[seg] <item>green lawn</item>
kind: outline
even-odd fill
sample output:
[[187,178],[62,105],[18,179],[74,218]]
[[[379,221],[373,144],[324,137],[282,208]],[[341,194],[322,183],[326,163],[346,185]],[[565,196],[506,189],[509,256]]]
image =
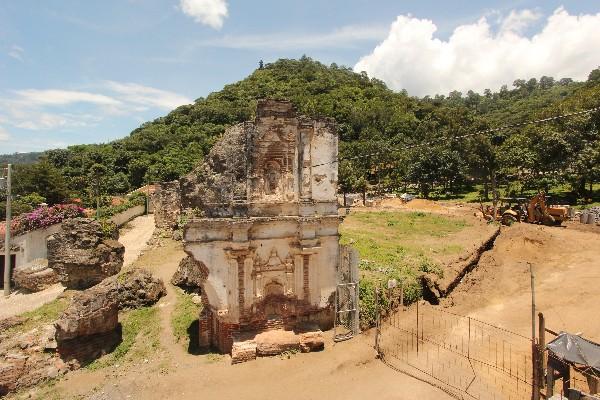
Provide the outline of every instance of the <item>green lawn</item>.
[[421,286],[418,278],[424,273],[432,272],[442,277],[443,271],[433,259],[435,255],[455,254],[462,251],[462,247],[442,239],[467,227],[466,221],[435,214],[419,212],[380,211],[378,212],[355,212],[347,216],[340,228],[342,244],[350,244],[359,251],[361,259],[359,267],[361,276],[360,288],[361,308],[361,322],[363,327],[372,326],[375,317],[374,300],[374,288],[378,285],[385,285],[388,279],[395,279],[404,283],[404,297],[406,302],[412,302],[421,296]]
[[160,346],[159,338],[160,328],[160,322],[157,307],[146,307],[138,309],[124,312],[119,317],[122,327],[122,341],[113,352],[91,363],[88,367],[93,370],[113,365],[120,361],[135,361],[149,356],[157,350]]
[[190,352],[194,352],[197,350],[195,345],[197,344],[197,333],[198,327],[194,325],[198,319],[202,306],[194,303],[191,295],[184,292],[183,290],[177,289],[177,302],[173,311],[171,323],[174,335],[177,341],[182,343]]

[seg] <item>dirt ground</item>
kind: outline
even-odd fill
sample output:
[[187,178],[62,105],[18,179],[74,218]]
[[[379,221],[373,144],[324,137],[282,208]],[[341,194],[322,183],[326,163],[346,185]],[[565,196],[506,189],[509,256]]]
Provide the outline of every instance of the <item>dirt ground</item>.
[[161,247],[150,249],[140,256],[131,267],[144,266],[166,282],[168,294],[159,301],[161,331],[160,338],[161,348],[153,357],[128,364],[118,365],[94,371],[83,369],[69,374],[48,392],[30,392],[34,398],[109,400],[134,399],[195,399],[199,398],[227,400],[276,398],[285,399],[328,399],[337,400],[375,396],[379,399],[442,399],[451,399],[446,393],[425,383],[394,371],[377,360],[373,348],[374,338],[370,332],[349,341],[335,344],[332,339],[332,332],[327,332],[326,350],[318,353],[292,354],[287,357],[262,358],[252,362],[231,366],[230,357],[216,354],[196,355],[189,354],[181,344],[175,342],[169,321],[175,304],[175,288],[168,283],[180,260],[185,256],[180,243],[165,239]]
[[529,263],[532,265],[535,277],[535,290],[537,311],[545,313],[547,327],[556,331],[581,332],[584,337],[600,342],[600,319],[597,312],[597,306],[600,302],[600,233],[593,231],[583,231],[578,229],[577,223],[569,224],[565,227],[548,227],[522,223],[503,228],[491,251],[484,253],[477,268],[467,276],[445,303],[455,311],[497,324],[524,335],[531,335],[531,297]]
[[154,231],[154,215],[143,215],[129,222],[120,232],[119,242],[123,244],[125,248],[124,261],[124,267],[128,266],[135,261],[146,247],[147,241],[151,238]]
[[[40,398],[105,400],[116,399],[195,399],[200,397],[210,399],[259,399],[274,397],[285,399],[346,399],[375,397],[379,399],[446,399],[450,396],[434,387],[391,369],[375,358],[372,332],[367,332],[349,341],[336,344],[331,340],[331,332],[327,333],[326,351],[321,352],[260,359],[231,367],[229,356],[213,355],[190,355],[181,344],[175,342],[171,332],[170,317],[175,304],[174,288],[168,282],[183,254],[181,244],[167,239],[162,247],[148,249],[132,265],[147,267],[164,280],[168,288],[168,295],[159,302],[161,331],[161,349],[150,358],[93,371],[85,369],[69,374],[54,385],[49,393],[55,397],[42,397],[35,390],[24,395]],[[537,309],[545,314],[547,327],[556,331],[564,330],[582,335],[592,340],[600,341],[600,321],[597,310],[600,299],[600,232],[570,224],[565,227],[546,227],[522,223],[502,228],[493,248],[483,254],[477,266],[439,307],[443,309],[476,318],[527,336],[531,333],[531,304],[529,262],[534,267]],[[468,206],[440,204],[415,204],[416,210],[440,212],[469,219],[474,210]]]

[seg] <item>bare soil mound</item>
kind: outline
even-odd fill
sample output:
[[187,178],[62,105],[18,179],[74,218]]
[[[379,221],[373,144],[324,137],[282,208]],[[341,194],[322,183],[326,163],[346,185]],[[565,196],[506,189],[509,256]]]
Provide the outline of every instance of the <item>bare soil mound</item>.
[[600,340],[600,326],[595,315],[600,296],[597,284],[600,280],[600,267],[598,263],[600,256],[600,234],[556,227],[548,227],[522,223],[503,228],[492,249],[482,255],[477,267],[469,274],[444,302],[446,306],[452,306],[458,313],[470,315],[525,335],[529,335],[531,323],[531,294],[529,264],[533,267],[535,277],[537,311],[545,313],[548,327],[556,331],[583,332],[584,336],[593,340]]

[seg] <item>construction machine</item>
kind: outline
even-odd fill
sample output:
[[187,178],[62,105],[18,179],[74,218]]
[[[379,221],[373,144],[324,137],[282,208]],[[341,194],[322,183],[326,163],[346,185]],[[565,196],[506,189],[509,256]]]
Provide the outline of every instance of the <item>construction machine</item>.
[[534,223],[546,225],[560,225],[568,218],[569,210],[569,206],[561,206],[557,205],[553,206],[548,206],[546,203],[546,194],[541,190],[537,195],[531,198],[527,206],[527,214],[526,221],[530,223]]
[[559,225],[568,218],[569,210],[569,206],[548,206],[546,202],[547,195],[541,190],[537,195],[528,200],[525,198],[502,198],[500,207],[497,208],[495,217],[493,207],[481,205],[481,210],[486,220],[491,221],[498,221],[505,225],[511,225],[516,222],[525,222],[550,226],[555,225]]

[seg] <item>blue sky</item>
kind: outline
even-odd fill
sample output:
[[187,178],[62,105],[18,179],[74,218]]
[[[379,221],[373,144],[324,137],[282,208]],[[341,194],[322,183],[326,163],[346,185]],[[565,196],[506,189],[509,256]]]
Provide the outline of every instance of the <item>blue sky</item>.
[[519,77],[550,75],[583,79],[590,70],[599,65],[600,5],[597,1],[560,2],[556,1],[392,1],[336,0],[330,1],[142,0],[64,1],[4,0],[0,4],[0,153],[35,151],[81,143],[103,142],[124,136],[143,122],[165,114],[178,105],[187,103],[245,77],[257,67],[258,60],[271,61],[281,57],[296,58],[306,54],[327,64],[334,62],[363,70],[386,81],[393,89],[407,88],[414,95],[445,93],[451,88],[481,90],[485,87],[496,88]]

